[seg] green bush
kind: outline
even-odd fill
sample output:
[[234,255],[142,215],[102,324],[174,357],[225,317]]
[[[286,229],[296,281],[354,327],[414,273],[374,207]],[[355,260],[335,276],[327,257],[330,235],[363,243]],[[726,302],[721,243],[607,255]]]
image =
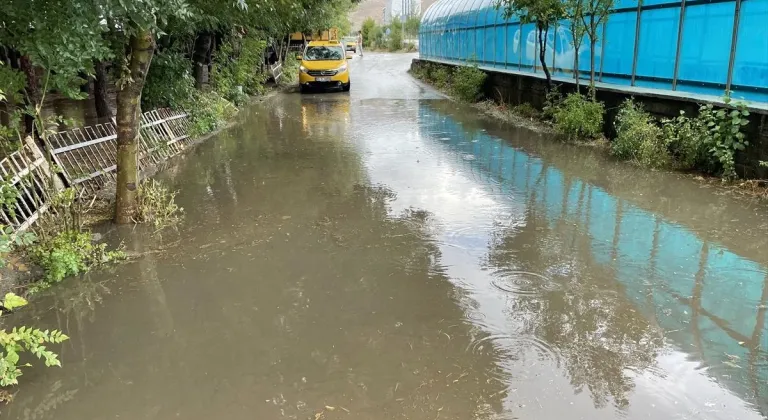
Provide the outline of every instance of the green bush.
[[428,74],[429,80],[437,86],[437,87],[442,89],[450,87],[451,82],[453,78],[453,74],[450,67],[445,66],[441,65],[435,65],[434,67],[428,70]]
[[[663,121],[663,134],[670,153],[675,159],[679,167],[683,169],[695,169],[720,175],[726,179],[735,178],[735,154],[739,151],[744,150],[749,144],[742,131],[743,127],[747,125],[749,113],[743,103],[736,103],[733,109],[716,109],[710,104],[701,106],[697,117],[693,118],[687,117],[683,112],[676,118]],[[724,98],[727,105],[731,103],[730,98]]]
[[92,267],[118,259],[122,257],[122,251],[106,251],[106,244],[93,244],[91,232],[69,231],[63,231],[30,247],[30,254],[34,261],[44,269],[45,273],[44,281],[47,285],[60,282],[67,277],[89,271]]
[[213,88],[224,98],[236,105],[243,104],[247,99],[247,95],[263,94],[264,90],[264,84],[268,76],[260,70],[266,42],[250,35],[243,38],[232,37],[226,42],[222,44],[215,56],[210,77]]
[[297,83],[300,63],[293,54],[289,54],[286,58],[283,64],[282,75],[279,80],[279,84],[284,85],[293,85]]
[[219,95],[216,91],[202,92],[196,91],[193,99],[189,105],[185,107],[188,111],[191,124],[189,136],[200,136],[216,130],[226,124],[226,122],[236,114],[238,110],[233,104]]
[[[476,66],[459,66],[453,73],[451,80],[452,89],[456,96],[460,99],[467,102],[475,102],[481,98],[485,81],[488,75],[481,70]],[[446,87],[449,81],[437,80],[437,72],[435,72],[436,83],[440,86]],[[444,77],[440,75],[441,80]]]
[[195,92],[194,81],[190,69],[190,62],[183,54],[172,52],[164,52],[158,54],[153,58],[142,93],[142,109],[149,110],[164,107],[169,107],[175,109],[183,108],[183,105],[189,102]]
[[[725,179],[732,179],[737,177],[735,170],[735,153],[744,150],[749,144],[742,130],[749,122],[747,118],[750,114],[744,103],[738,102],[733,105],[733,109],[716,109],[710,104],[700,106],[698,119],[706,126],[708,134],[706,141],[710,155],[720,164],[721,174]],[[731,106],[731,99],[727,96],[724,100],[726,105]]]
[[364,47],[371,47],[375,41],[376,32],[381,33],[381,29],[377,26],[376,22],[373,18],[369,17],[364,20],[362,24],[361,29],[363,40]]
[[547,120],[554,120],[555,113],[560,106],[563,101],[563,98],[558,86],[553,86],[550,90],[546,92],[545,97],[545,101],[542,113],[542,117]]
[[400,31],[393,30],[390,34],[387,47],[389,51],[393,52],[402,49],[402,35]]
[[662,129],[656,125],[651,116],[643,110],[641,106],[629,98],[620,107],[615,124],[617,135],[611,146],[612,154],[622,159],[634,161],[644,167],[657,168],[668,166],[671,161],[664,139]]
[[578,93],[571,93],[558,105],[554,111],[554,120],[556,128],[571,139],[591,139],[596,138],[601,135],[603,123],[604,107],[603,103],[591,100]]
[[708,150],[709,148],[707,142],[708,131],[706,125],[698,118],[688,118],[682,110],[679,116],[673,119],[667,119],[662,121],[662,125],[663,135],[669,151],[671,155],[680,169],[697,169],[708,172],[716,171],[718,166],[712,159]]

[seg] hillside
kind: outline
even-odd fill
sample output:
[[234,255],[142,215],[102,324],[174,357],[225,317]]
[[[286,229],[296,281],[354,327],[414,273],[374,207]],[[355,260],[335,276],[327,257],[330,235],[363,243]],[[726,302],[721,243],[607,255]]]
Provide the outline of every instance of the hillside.
[[[383,20],[383,10],[390,0],[362,0],[355,10],[351,11],[350,18],[353,29],[359,29],[363,22],[367,17],[371,17],[379,24],[381,24]],[[424,13],[436,0],[421,0],[421,9]]]

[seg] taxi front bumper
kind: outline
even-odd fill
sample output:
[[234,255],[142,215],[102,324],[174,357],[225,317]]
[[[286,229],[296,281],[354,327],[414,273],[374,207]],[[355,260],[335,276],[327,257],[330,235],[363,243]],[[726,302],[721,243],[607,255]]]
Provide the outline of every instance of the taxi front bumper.
[[[311,69],[308,73],[300,72],[299,75],[299,83],[304,86],[311,87],[328,87],[341,86],[349,84],[349,73],[347,69],[342,72],[330,71],[312,71]],[[333,72],[335,74],[329,74]]]

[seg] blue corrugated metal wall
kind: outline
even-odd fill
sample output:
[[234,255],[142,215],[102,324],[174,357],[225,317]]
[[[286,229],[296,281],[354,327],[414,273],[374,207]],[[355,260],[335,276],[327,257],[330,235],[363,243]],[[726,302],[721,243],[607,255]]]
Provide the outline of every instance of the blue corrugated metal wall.
[[[600,31],[595,53],[595,67],[598,80],[607,83],[653,88],[720,96],[730,87],[734,97],[760,102],[768,102],[768,0],[702,0],[682,1],[648,0],[616,0],[614,10]],[[419,37],[420,54],[423,59],[459,62],[474,61],[486,67],[542,73],[538,60],[538,44],[534,24],[521,25],[516,16],[506,21],[492,0],[440,0],[427,10],[422,19]],[[546,61],[554,76],[573,77],[575,56],[569,22],[564,21],[549,31]],[[589,41],[586,37],[579,50],[579,74],[582,79],[589,79],[590,63]]]

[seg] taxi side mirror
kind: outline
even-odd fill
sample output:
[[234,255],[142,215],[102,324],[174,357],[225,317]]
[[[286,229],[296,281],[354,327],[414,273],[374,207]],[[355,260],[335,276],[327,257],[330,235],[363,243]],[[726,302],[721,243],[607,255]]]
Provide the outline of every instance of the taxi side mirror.
[[301,60],[303,59],[302,54],[296,54],[296,58],[297,60]]

